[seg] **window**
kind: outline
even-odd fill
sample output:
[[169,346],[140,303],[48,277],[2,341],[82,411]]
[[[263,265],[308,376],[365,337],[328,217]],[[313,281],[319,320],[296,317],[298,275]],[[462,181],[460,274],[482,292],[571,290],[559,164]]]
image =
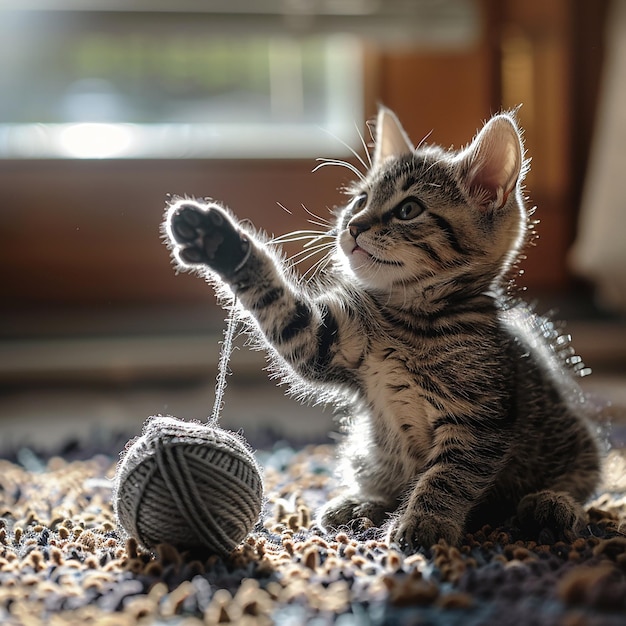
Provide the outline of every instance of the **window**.
[[119,11],[4,11],[0,23],[0,158],[163,158],[298,157],[343,152],[342,140],[356,145],[363,121],[361,49],[357,39],[347,34],[297,36],[280,33],[277,29],[249,28],[224,32],[218,15]]

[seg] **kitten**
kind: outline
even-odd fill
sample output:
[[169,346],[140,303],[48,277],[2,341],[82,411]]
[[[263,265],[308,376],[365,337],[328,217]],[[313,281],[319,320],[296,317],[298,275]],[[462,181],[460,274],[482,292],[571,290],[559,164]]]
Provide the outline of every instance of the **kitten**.
[[164,228],[179,268],[194,269],[213,283],[226,303],[236,296],[237,310],[269,350],[283,375],[303,395],[349,408],[348,434],[340,455],[345,491],[321,510],[320,522],[328,530],[368,522],[387,528],[389,540],[408,552],[442,540],[457,545],[466,530],[487,522],[495,524],[514,517],[523,529],[534,534],[547,527],[560,536],[578,531],[584,522],[582,503],[592,494],[599,478],[599,453],[574,376],[583,366],[553,326],[508,295],[508,275],[527,236],[529,221],[521,191],[526,164],[516,119],[507,113],[494,116],[467,147],[457,152],[424,145],[414,148],[393,112],[381,107],[377,120],[372,165],[350,189],[348,203],[338,211],[336,225],[326,235],[333,244],[332,261],[309,282],[297,277],[290,264],[279,255],[275,245],[216,203],[176,198],[168,208]]

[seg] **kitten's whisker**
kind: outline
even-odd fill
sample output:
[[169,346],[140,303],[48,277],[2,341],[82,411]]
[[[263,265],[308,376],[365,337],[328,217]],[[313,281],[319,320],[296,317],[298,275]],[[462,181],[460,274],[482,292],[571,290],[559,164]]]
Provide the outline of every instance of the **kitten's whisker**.
[[332,225],[330,220],[318,215],[310,210],[303,204],[301,204],[302,209],[308,214],[312,217],[324,223],[324,224],[328,226]]
[[292,236],[288,236],[284,235],[279,237],[273,238],[268,243],[274,244],[278,244],[289,243],[299,241],[303,241],[312,239],[318,237],[314,235]]
[[321,269],[325,270],[328,265],[332,262],[333,258],[333,250],[331,249],[323,258],[323,263]]
[[318,268],[323,261],[329,256],[330,252],[331,251],[328,251],[315,261],[313,263],[306,271],[303,275],[303,277],[306,277],[309,273],[314,272],[316,268]]
[[332,258],[331,250],[323,256],[317,261],[304,273],[302,277],[305,278],[310,274],[312,279],[316,274],[323,272],[325,270]]
[[277,205],[286,212],[291,215],[293,215],[292,211],[290,210],[281,203],[277,201]]
[[302,276],[302,279],[310,281],[314,279],[319,275],[323,273],[325,270],[326,265],[321,265],[318,263],[309,268]]
[[421,140],[416,147],[415,151],[416,150],[419,150],[424,144],[430,136],[434,131],[434,129],[431,129]]
[[304,244],[303,243],[303,248],[308,248],[316,244],[325,239],[330,239],[333,241],[328,242],[328,241],[324,243],[327,244],[327,245],[334,242],[335,238],[335,236],[330,234],[325,234],[317,237]]
[[334,165],[346,168],[356,175],[361,181],[365,181],[365,176],[353,165],[348,162],[337,159],[331,159],[319,158],[315,160],[321,162],[311,171],[315,172],[325,166]]
[[370,170],[372,166],[372,160],[369,148],[368,147],[357,123],[355,121],[355,127],[362,145],[369,165]]
[[308,230],[297,230],[277,236],[271,238],[270,243],[280,243],[288,241],[296,241],[316,238],[326,236],[331,236],[328,231]]
[[329,231],[312,230],[314,229],[309,230],[303,229],[305,230],[299,230],[293,231],[274,237],[273,240],[278,240],[286,238],[299,237],[305,238],[308,237],[312,237],[326,234]]
[[[302,259],[293,264],[294,267],[301,264],[303,262],[307,260],[308,260],[309,257]],[[314,268],[319,261],[319,258],[318,261],[314,262],[313,266]],[[306,272],[305,275],[306,277]],[[311,256],[313,256],[312,254]],[[323,256],[322,258],[324,258]],[[308,273],[308,270],[307,271]]]
[[310,220],[310,218],[307,222],[313,225],[314,225],[327,228],[331,226],[330,222],[326,224],[322,222],[318,222],[314,220]]
[[329,249],[332,247],[328,244],[323,246],[319,246],[314,249],[310,250],[304,250],[297,253],[288,259],[293,265],[297,265],[319,254],[325,249]]
[[300,241],[306,242],[302,245],[303,250],[311,247],[319,245],[329,245],[334,242],[335,237],[330,235],[323,234],[316,236],[310,236],[287,239],[283,239],[271,243],[277,243],[281,244],[286,243],[290,243]]
[[324,242],[322,243],[318,243],[307,248],[299,251],[293,254],[290,258],[290,260],[296,259],[305,255],[317,254],[322,250],[332,247],[332,242]]
[[[321,242],[326,238],[314,238],[313,240],[307,241],[303,238],[299,238],[301,239],[296,239],[284,240],[276,242],[271,242],[281,245],[289,243],[302,242],[302,241],[306,242],[300,245],[302,249],[311,249],[312,246],[323,245]],[[325,243],[330,243],[329,241]]]
[[327,241],[314,243],[298,252],[294,256],[299,256],[308,253],[316,253],[322,250],[332,248],[334,244],[334,240],[332,241]]
[[[366,170],[369,169],[367,164],[354,148],[353,148],[346,142],[331,132],[327,129],[322,129],[328,134],[348,149],[363,166]],[[358,126],[357,129],[358,132]],[[359,135],[360,137],[360,132]]]
[[371,139],[375,146],[376,141],[375,132],[375,122],[372,120],[367,120],[366,122],[366,126],[370,134]]

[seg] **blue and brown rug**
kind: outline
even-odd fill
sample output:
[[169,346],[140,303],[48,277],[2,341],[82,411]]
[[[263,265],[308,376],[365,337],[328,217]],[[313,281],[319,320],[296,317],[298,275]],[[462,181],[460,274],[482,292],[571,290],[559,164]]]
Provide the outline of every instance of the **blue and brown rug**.
[[459,549],[440,544],[425,552],[407,556],[385,545],[374,528],[328,536],[313,523],[313,512],[337,487],[333,477],[334,451],[330,444],[297,449],[283,446],[258,454],[265,471],[267,501],[261,522],[226,561],[206,554],[180,553],[169,545],[161,545],[154,554],[140,551],[134,541],[123,538],[116,528],[110,498],[116,459],[112,454],[93,454],[81,459],[69,454],[42,459],[28,449],[0,462],[0,624],[70,624],[123,626],[133,624],[178,624],[186,626],[220,623],[293,626],[302,624],[347,626],[458,625],[515,625],[614,626],[626,624],[626,453],[614,449],[607,460],[607,479],[596,499],[589,504],[587,528],[572,542],[557,541],[547,529],[535,538],[522,537],[516,528],[485,528],[466,537]]

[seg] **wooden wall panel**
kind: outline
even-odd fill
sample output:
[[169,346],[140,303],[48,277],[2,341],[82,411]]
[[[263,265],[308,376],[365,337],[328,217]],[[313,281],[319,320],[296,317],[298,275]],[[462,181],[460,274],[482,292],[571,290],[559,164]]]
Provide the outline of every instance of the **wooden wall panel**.
[[491,86],[486,51],[481,45],[465,50],[453,52],[444,51],[438,52],[419,50],[382,54],[381,62],[380,101],[396,111],[412,140],[416,143],[429,134],[428,141],[446,146],[460,147],[471,140],[476,131],[492,112],[491,101]]
[[[196,277],[175,276],[158,232],[166,193],[212,195],[228,204],[242,217],[250,217],[258,225],[279,233],[306,226],[307,215],[299,209],[301,201],[318,214],[342,200],[337,189],[351,178],[346,169],[325,168],[313,175],[314,159],[293,161],[0,161],[0,263],[2,267],[2,310],[45,312],[55,308],[90,307],[107,315],[111,310],[134,306],[153,308],[213,303],[211,293]],[[379,49],[372,43],[365,48],[365,110],[372,116],[379,101],[396,110],[414,142],[432,132],[428,140],[457,147],[469,141],[483,120],[498,109],[523,103],[519,118],[526,129],[526,141],[533,168],[527,182],[532,204],[538,204],[540,240],[525,263],[523,283],[536,291],[566,289],[570,281],[565,258],[572,240],[600,72],[603,17],[608,0],[599,1],[597,12],[582,0],[482,0],[483,29],[475,44],[463,50]],[[279,209],[277,201],[293,210],[293,217]]]
[[[338,188],[349,180],[351,174],[342,168],[325,168],[313,174],[314,161],[60,161],[0,162],[0,231],[3,235],[0,258],[3,274],[2,300],[4,309],[45,306],[85,306],[168,305],[173,300],[180,303],[205,299],[206,286],[198,279],[187,276],[175,277],[166,248],[160,241],[159,230],[167,193],[214,197],[227,204],[242,218],[251,218],[257,226],[277,234],[307,226],[308,216],[301,207],[301,203],[320,215],[328,215],[327,208],[342,201]],[[294,213],[289,216],[276,202],[283,204]]]

